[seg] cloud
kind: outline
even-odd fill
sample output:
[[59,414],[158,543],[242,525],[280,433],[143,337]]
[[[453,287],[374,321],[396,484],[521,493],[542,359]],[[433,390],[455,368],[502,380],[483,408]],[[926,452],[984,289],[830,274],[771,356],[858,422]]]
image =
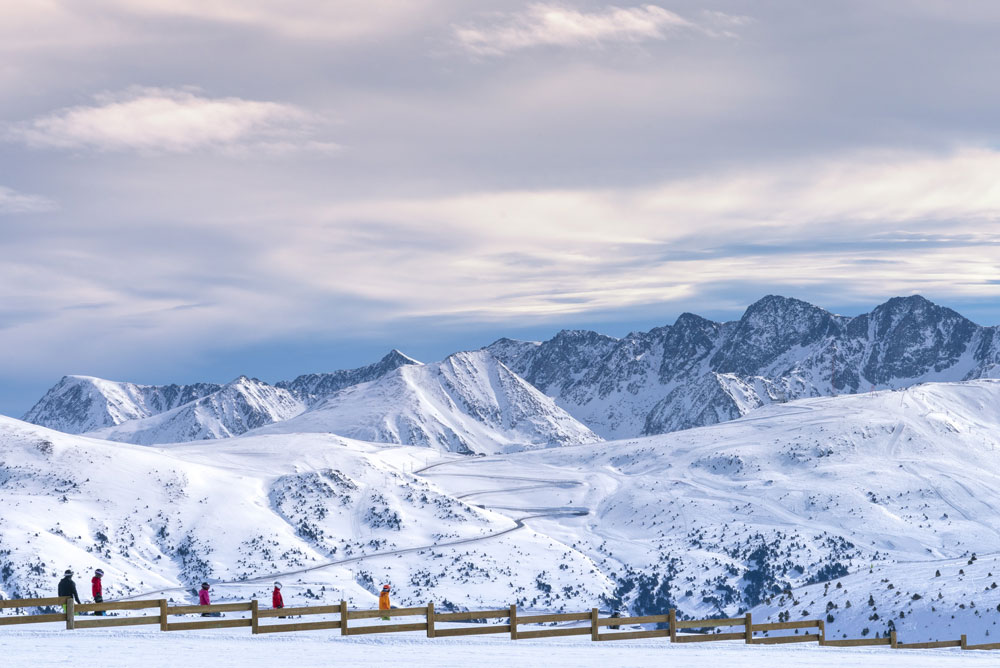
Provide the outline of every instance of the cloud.
[[[84,5],[72,0],[35,0],[31,2],[0,3],[0,52],[15,49],[50,49],[71,46],[105,46],[109,43],[142,43],[161,39],[166,34],[179,35],[190,32],[190,23],[248,29],[295,39],[319,40],[338,43],[354,43],[363,39],[406,31],[426,20],[427,10],[435,4],[435,0],[340,0],[336,2],[317,2],[313,0],[91,0]],[[174,26],[164,24],[173,19]]]
[[341,41],[351,41],[394,32],[420,22],[434,3],[429,0],[340,0],[334,2],[318,2],[310,0],[102,0],[109,6],[135,15],[151,17],[177,17],[199,21],[249,27],[301,39],[317,39]]
[[[671,180],[652,187],[567,190],[489,192],[442,198],[370,201],[335,205],[313,216],[336,229],[336,246],[323,244],[309,223],[295,232],[284,229],[285,242],[274,246],[267,265],[289,274],[282,279],[322,291],[338,287],[375,303],[389,303],[406,294],[391,316],[456,317],[479,319],[548,317],[691,298],[723,283],[791,286],[837,285],[841,295],[855,294],[874,299],[923,289],[930,293],[982,297],[1000,294],[993,280],[1000,258],[1000,187],[993,176],[1000,171],[1000,151],[967,148],[950,154],[866,153],[716,174],[710,178]],[[349,285],[322,267],[336,265],[351,276]],[[373,239],[371,227],[383,232]]]
[[9,188],[0,186],[0,214],[9,213],[28,213],[48,211],[54,210],[56,207],[55,203],[46,198],[35,195],[23,194]]
[[91,149],[106,151],[138,151],[148,153],[182,153],[206,149],[252,148],[285,152],[292,149],[331,150],[336,145],[311,138],[311,125],[315,119],[309,114],[293,105],[236,98],[206,98],[191,90],[162,88],[132,87],[120,93],[96,95],[93,104],[68,107],[15,126],[8,133],[10,137],[36,148]]
[[542,46],[556,46],[565,47],[623,42],[636,42],[665,39],[669,31],[695,28],[693,24],[675,13],[654,5],[626,8],[611,6],[595,12],[586,12],[555,4],[531,4],[524,11],[498,16],[492,23],[478,26],[453,26],[455,38],[466,49],[478,55],[500,55],[514,51]]

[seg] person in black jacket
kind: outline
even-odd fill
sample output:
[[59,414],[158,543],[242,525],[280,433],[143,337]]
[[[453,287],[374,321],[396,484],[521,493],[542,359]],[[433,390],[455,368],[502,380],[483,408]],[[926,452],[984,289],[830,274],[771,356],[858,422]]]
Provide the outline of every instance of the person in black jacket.
[[[72,578],[73,574],[73,570],[66,570],[63,578],[58,584],[58,588],[57,593],[58,597],[68,597],[72,596],[77,604],[81,604],[77,591],[75,583]],[[63,607],[65,613],[65,604]]]

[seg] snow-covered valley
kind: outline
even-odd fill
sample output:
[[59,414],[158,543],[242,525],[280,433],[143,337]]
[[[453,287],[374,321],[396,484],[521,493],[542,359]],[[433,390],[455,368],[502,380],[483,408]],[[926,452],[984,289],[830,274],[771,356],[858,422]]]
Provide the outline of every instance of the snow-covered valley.
[[283,579],[289,599],[301,603],[346,599],[370,607],[380,584],[391,581],[398,604],[474,608],[515,602],[527,609],[582,611],[596,605],[643,614],[675,606],[683,617],[731,616],[752,609],[756,619],[826,618],[828,637],[883,634],[892,627],[913,641],[967,633],[971,642],[989,642],[1000,619],[1000,533],[997,520],[1000,503],[1000,381],[982,380],[770,405],[741,420],[664,435],[477,457],[450,454],[427,448],[370,443],[322,433],[263,434],[150,448],[70,435],[6,418],[0,424],[0,586],[5,597],[49,594],[61,570],[105,568],[110,596],[162,595],[185,601],[203,578],[211,582],[219,600],[263,596],[274,579]]

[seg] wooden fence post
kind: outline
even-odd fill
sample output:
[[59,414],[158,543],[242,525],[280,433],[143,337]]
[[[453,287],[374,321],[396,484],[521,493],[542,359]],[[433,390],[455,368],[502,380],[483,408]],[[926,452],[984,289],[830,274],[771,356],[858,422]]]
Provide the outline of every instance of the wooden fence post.
[[258,629],[259,627],[259,601],[255,597],[251,602],[251,622],[252,634],[255,635],[259,633]]
[[820,633],[819,641],[819,645],[823,645],[825,642],[825,620],[818,620],[818,625]]
[[591,635],[592,641],[598,641],[599,629],[598,624],[599,612],[598,608],[592,608],[591,613]]
[[167,601],[164,599],[159,600],[160,620],[160,628],[161,632],[166,632],[168,628]]
[[965,650],[966,648],[967,650],[967,638],[966,634],[962,634],[960,639],[961,643],[961,649]]
[[435,622],[434,605],[432,601],[427,604],[427,612],[426,616],[427,626],[427,638],[435,638]]
[[676,609],[671,608],[669,611],[669,638],[671,643],[677,642],[676,635]]
[[748,612],[745,616],[745,640],[746,644],[752,644],[753,640],[753,632],[752,615]]
[[341,635],[344,636],[348,635],[348,615],[347,602],[342,600],[340,604],[341,630]]
[[897,635],[896,630],[890,630],[890,645],[892,649],[898,649]]
[[510,604],[510,640],[517,640],[517,613],[516,604]]
[[65,606],[66,612],[66,630],[75,630],[75,609],[74,607],[75,603],[73,597],[67,597]]

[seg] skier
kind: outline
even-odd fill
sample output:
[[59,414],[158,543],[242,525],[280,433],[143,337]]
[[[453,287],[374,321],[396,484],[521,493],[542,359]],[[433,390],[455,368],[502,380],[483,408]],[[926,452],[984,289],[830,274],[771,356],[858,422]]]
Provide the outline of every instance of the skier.
[[[58,584],[57,596],[62,598],[69,597],[73,597],[76,603],[80,604],[81,602],[78,595],[75,583],[72,578],[73,574],[73,570],[67,569],[64,573],[64,577]],[[66,611],[66,606],[64,603],[63,608],[65,614]]]
[[[274,587],[272,594],[272,609],[281,609],[285,607],[283,602],[283,598],[280,589],[281,591],[282,586],[280,582],[275,582]],[[281,617],[279,618],[283,619],[286,617]]]
[[[209,590],[210,586],[206,581],[201,584],[201,589],[199,592],[199,605],[206,606],[211,606]],[[207,617],[212,616],[210,613],[202,613],[201,617]]]
[[[391,608],[390,601],[390,586],[387,584],[383,586],[382,591],[379,597],[379,609],[383,611],[389,610]],[[386,615],[381,618],[383,620],[389,621],[390,616]]]
[[[102,578],[104,574],[103,569],[97,569],[93,578],[92,579],[92,596],[95,603],[103,603],[102,586]],[[96,611],[94,614],[98,616],[105,616],[105,611]]]

